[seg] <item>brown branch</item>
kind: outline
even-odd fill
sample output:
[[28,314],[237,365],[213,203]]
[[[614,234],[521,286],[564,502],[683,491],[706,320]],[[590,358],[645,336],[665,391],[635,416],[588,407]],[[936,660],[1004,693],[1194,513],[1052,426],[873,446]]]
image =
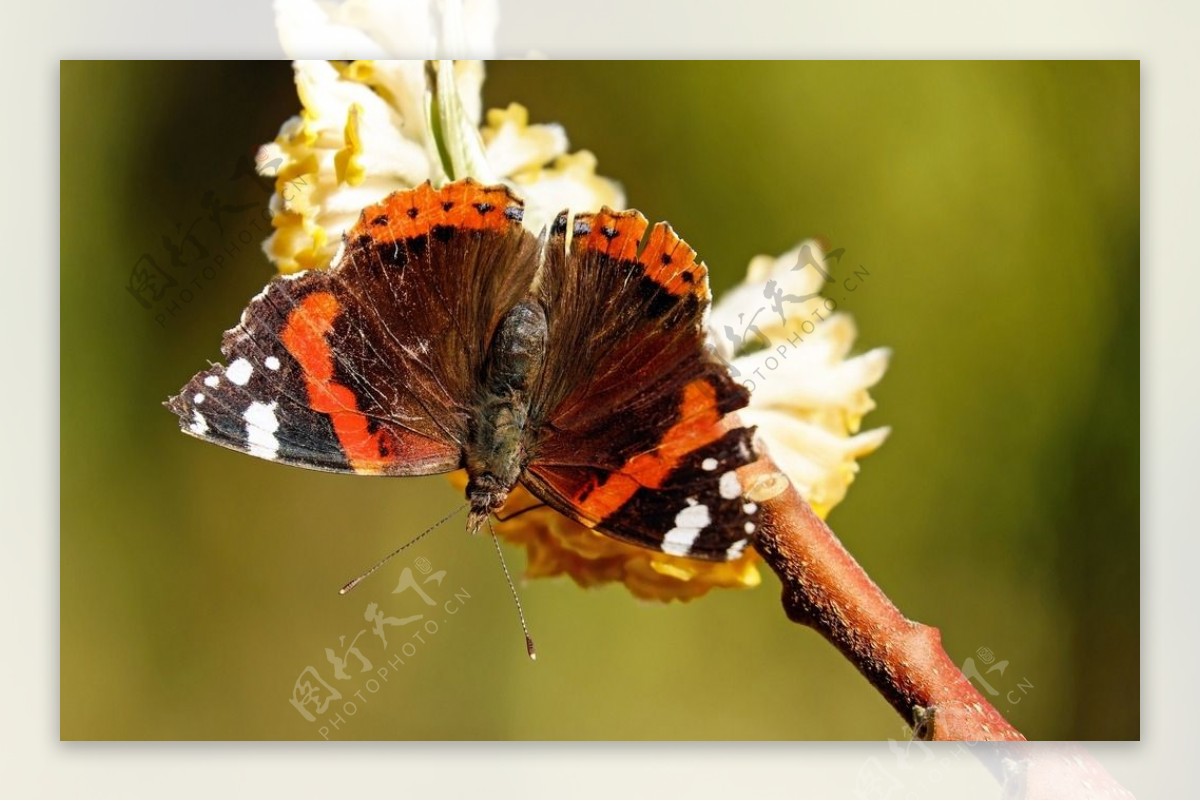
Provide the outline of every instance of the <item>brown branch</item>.
[[789,619],[817,630],[846,656],[924,740],[1012,741],[1026,739],[981,695],[943,650],[939,630],[906,619],[789,483],[782,492],[762,501],[763,521],[755,547],[783,582],[782,602]]

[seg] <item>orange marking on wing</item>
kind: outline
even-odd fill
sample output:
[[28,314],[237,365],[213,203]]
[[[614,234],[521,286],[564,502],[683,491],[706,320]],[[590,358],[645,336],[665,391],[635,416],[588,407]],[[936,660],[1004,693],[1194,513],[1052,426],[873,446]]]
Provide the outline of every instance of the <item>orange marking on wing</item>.
[[659,447],[653,451],[635,456],[598,486],[593,484],[576,493],[572,500],[587,516],[599,521],[616,511],[642,487],[659,488],[687,454],[720,438],[725,432],[717,406],[716,389],[706,380],[696,380],[686,386],[681,407],[681,420],[666,432]]
[[349,233],[350,241],[366,234],[381,243],[427,235],[435,226],[445,225],[463,229],[506,231],[519,224],[523,204],[503,186],[486,187],[470,179],[449,183],[436,191],[428,181],[412,189],[396,192],[379,202],[364,209],[358,221]]
[[352,390],[334,381],[334,362],[327,338],[342,307],[332,293],[315,292],[307,297],[289,313],[281,338],[283,344],[300,365],[305,373],[310,406],[316,411],[329,415],[337,438],[350,464],[357,473],[379,473],[388,462],[381,455],[396,453],[395,437],[383,428],[371,434],[368,427],[368,418],[357,408],[357,401]]
[[582,246],[603,253],[614,259],[631,261],[637,259],[637,249],[648,225],[646,218],[636,210],[616,212],[606,207],[594,215],[580,215],[576,218],[585,222],[590,229],[582,238]]
[[707,300],[707,268],[695,261],[695,251],[675,233],[669,224],[661,222],[654,226],[640,259],[647,275],[673,294],[680,296],[693,292]]

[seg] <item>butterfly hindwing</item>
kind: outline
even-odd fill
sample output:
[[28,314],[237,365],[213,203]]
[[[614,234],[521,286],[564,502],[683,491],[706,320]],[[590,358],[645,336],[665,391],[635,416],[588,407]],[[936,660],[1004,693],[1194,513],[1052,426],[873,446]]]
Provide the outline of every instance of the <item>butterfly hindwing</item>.
[[551,231],[537,290],[548,315],[549,336],[545,377],[530,414],[543,432],[534,445],[525,483],[551,506],[581,523],[618,538],[675,555],[714,560],[736,559],[757,525],[757,506],[744,500],[738,470],[755,461],[752,430],[730,425],[725,416],[748,403],[748,394],[705,347],[704,317],[710,299],[706,268],[664,222],[655,226],[642,247],[647,221],[638,213],[605,211],[576,217],[568,235],[566,215],[560,216]]
[[650,543],[667,554],[720,561],[734,559],[741,555],[757,528],[757,504],[745,499],[738,468],[753,460],[752,430],[732,427],[715,440],[682,455],[670,472],[653,487],[638,486],[632,496],[600,522],[599,529],[643,545]]

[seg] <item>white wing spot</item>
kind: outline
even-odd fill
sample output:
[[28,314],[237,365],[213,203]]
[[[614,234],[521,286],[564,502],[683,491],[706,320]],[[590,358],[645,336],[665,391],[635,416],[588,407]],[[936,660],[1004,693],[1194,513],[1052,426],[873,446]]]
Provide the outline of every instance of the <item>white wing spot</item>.
[[743,505],[743,510],[745,514],[751,515],[755,513],[758,509],[757,503],[749,502]]
[[693,505],[684,509],[677,514],[675,521],[676,527],[702,528],[708,525],[711,521],[710,513],[708,507],[704,505]]
[[709,509],[704,505],[689,505],[678,513],[675,519],[675,527],[666,533],[661,547],[664,553],[679,556],[686,556],[703,528],[710,524],[711,520]]
[[755,531],[756,527],[753,522],[748,522],[744,524],[744,529],[747,534],[751,534]]
[[203,403],[205,397],[203,393],[198,393],[194,395],[193,400],[194,403],[197,404]]
[[189,425],[189,429],[194,433],[202,436],[207,433],[208,429],[207,421],[199,411],[194,409],[193,412],[193,422]]
[[279,443],[274,433],[280,428],[275,412],[277,403],[264,404],[256,401],[251,403],[243,414],[243,419],[247,422],[246,431],[249,454],[268,459],[276,459],[279,447]]
[[735,471],[728,471],[722,475],[719,481],[719,492],[722,498],[727,499],[731,499],[739,497],[742,493],[742,488]]
[[234,385],[243,386],[247,384],[252,373],[252,367],[248,361],[243,358],[239,358],[230,364],[226,370],[226,376]]
[[707,471],[712,471],[716,469],[719,464],[717,459],[709,457],[702,461],[702,468]]
[[278,358],[272,355],[267,357],[264,362],[265,366],[270,370],[275,371],[279,369],[281,364]]
[[742,554],[748,542],[747,538],[734,542],[726,551],[726,558],[729,560],[733,560],[739,558]]
[[207,386],[211,388],[215,388],[219,386],[220,380],[218,376],[214,374],[215,375],[210,375],[205,378],[203,383]]

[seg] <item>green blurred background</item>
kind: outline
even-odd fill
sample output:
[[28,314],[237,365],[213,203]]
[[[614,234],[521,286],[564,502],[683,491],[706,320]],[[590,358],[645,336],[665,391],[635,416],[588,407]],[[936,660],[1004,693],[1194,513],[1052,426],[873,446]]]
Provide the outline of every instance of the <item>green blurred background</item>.
[[[910,617],[939,627],[952,657],[1008,667],[985,675],[997,706],[1032,739],[1136,739],[1139,734],[1139,69],[1137,63],[559,63],[540,61],[489,64],[486,105],[526,104],[534,121],[558,121],[651,219],[669,219],[707,261],[717,293],[736,283],[753,254],[781,252],[809,235],[846,249],[842,269],[866,267],[871,277],[842,303],[858,320],[861,349],[889,345],[895,354],[866,425],[894,428],[829,521],[872,576]],[[521,591],[542,658],[528,663],[491,545],[449,526],[346,599],[334,592],[346,578],[455,505],[457,495],[442,477],[371,481],[284,468],[185,438],[160,402],[217,353],[220,335],[272,273],[251,225],[267,189],[234,170],[298,108],[288,63],[202,63],[66,63],[62,64],[61,501],[61,734],[64,739],[308,739],[321,735],[288,701],[299,673],[310,664],[331,680],[325,649],[363,629],[366,602],[402,616],[421,606],[389,593],[403,566],[420,556],[448,574],[438,601],[464,588],[471,596],[374,694],[364,688],[352,659],[355,714],[328,735],[340,739],[877,739],[903,736],[898,716],[819,635],[785,621],[773,575],[756,591],[720,591],[689,605],[636,602],[621,586],[585,591],[564,580],[530,582]],[[209,190],[222,204],[251,207],[225,216],[226,236],[200,239],[227,264],[162,326],[124,288],[143,252],[167,264],[162,239],[204,215]],[[369,631],[358,644],[377,670],[385,653]]]

